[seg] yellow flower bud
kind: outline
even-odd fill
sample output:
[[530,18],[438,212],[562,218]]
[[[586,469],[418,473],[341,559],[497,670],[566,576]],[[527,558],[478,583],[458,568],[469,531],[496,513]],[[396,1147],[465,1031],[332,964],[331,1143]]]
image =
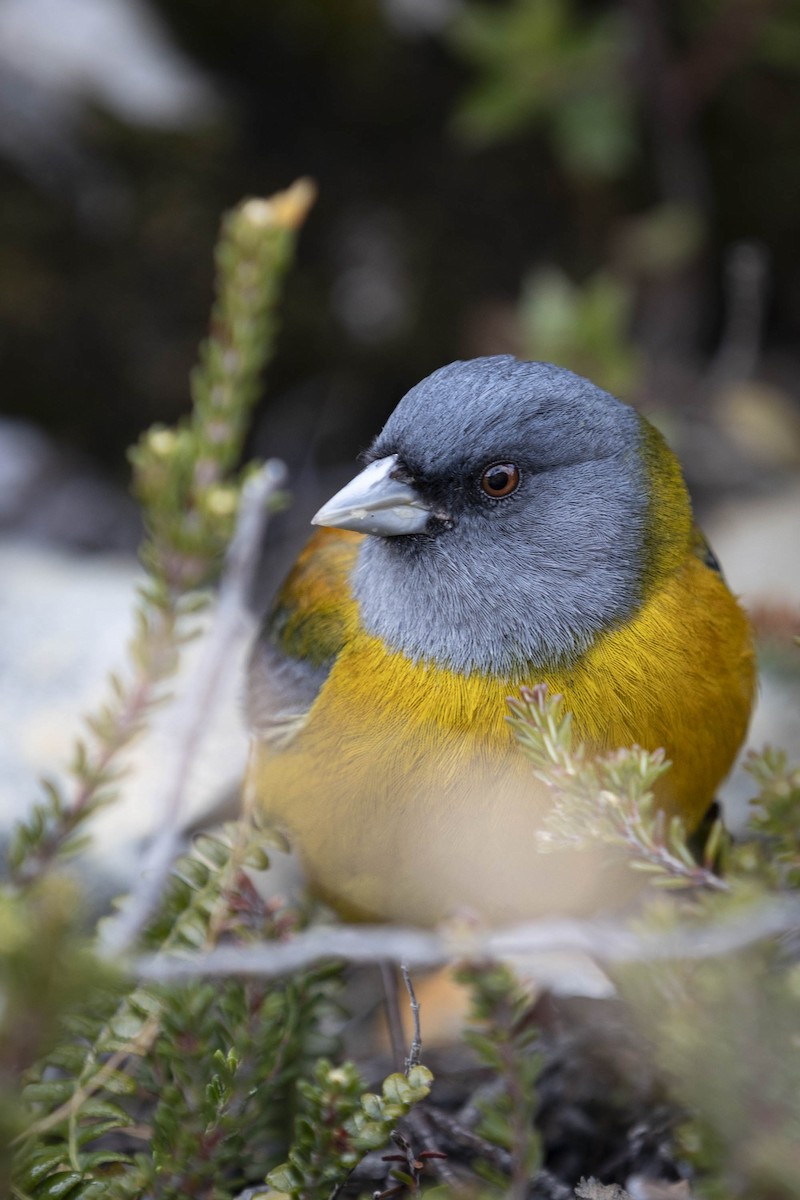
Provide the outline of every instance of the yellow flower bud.
[[162,458],[166,458],[173,454],[177,446],[178,439],[174,431],[167,429],[156,429],[149,434],[148,441],[149,447],[155,455]]
[[205,506],[208,512],[216,516],[223,517],[230,516],[236,512],[238,505],[238,493],[236,489],[230,486],[219,485],[210,489],[205,498]]

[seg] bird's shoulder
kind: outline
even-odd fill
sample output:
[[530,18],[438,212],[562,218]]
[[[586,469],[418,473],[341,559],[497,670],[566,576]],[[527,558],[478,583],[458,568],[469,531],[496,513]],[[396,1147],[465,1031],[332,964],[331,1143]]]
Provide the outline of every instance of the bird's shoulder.
[[719,575],[724,580],[724,574],[721,566],[707,538],[698,525],[694,523],[692,531],[692,542],[691,546],[693,555],[712,571]]
[[302,726],[335,660],[357,628],[357,607],[351,592],[350,577],[362,535],[327,527],[312,535],[280,589],[267,615],[252,654],[248,676],[247,705],[249,723],[261,738],[278,746],[286,744]]

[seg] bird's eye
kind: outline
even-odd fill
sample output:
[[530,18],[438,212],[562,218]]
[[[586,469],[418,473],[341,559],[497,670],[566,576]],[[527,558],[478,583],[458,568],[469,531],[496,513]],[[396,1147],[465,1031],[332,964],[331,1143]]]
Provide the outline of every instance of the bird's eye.
[[514,463],[496,463],[487,467],[483,472],[480,479],[480,485],[485,494],[493,498],[503,498],[515,491],[520,481],[520,470]]

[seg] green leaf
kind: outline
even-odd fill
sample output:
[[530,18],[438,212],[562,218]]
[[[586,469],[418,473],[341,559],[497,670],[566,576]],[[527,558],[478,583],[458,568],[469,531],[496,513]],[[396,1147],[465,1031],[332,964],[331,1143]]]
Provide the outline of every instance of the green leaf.
[[85,1173],[115,1164],[131,1165],[133,1161],[130,1155],[110,1150],[102,1150],[81,1155],[81,1165]]
[[385,1124],[376,1122],[364,1121],[357,1124],[353,1132],[353,1140],[356,1147],[363,1151],[367,1151],[379,1149],[386,1144],[388,1137],[388,1131]]
[[380,1096],[372,1093],[367,1093],[361,1096],[362,1107],[366,1116],[372,1120],[376,1121],[382,1119],[384,1109],[383,1102]]
[[286,1163],[271,1170],[267,1175],[266,1180],[270,1187],[280,1193],[290,1194],[303,1187],[303,1177],[291,1164]]
[[82,1118],[115,1121],[119,1124],[126,1125],[130,1123],[130,1115],[120,1105],[99,1096],[93,1096],[83,1102],[80,1109]]
[[26,1085],[23,1091],[24,1100],[29,1104],[42,1104],[48,1107],[56,1108],[73,1097],[75,1089],[75,1083],[73,1079],[62,1078],[64,1079],[40,1080],[31,1082]]
[[83,1181],[83,1177],[80,1173],[73,1171],[66,1171],[53,1174],[35,1189],[34,1194],[36,1200],[64,1200],[75,1193]]
[[34,1151],[27,1156],[25,1167],[25,1173],[26,1185],[29,1189],[44,1178],[54,1173],[55,1168],[65,1167],[68,1156],[67,1146],[56,1149],[45,1147]]

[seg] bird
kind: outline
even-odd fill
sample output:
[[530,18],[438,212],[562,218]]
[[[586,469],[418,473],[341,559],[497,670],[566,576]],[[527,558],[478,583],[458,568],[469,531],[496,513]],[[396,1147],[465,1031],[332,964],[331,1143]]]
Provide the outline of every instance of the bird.
[[632,745],[663,750],[672,765],[655,787],[657,804],[693,831],[707,812],[745,737],[755,689],[755,659],[749,622],[696,523],[678,459],[654,426],[637,410],[564,367],[502,355],[453,362],[433,372],[404,395],[363,457],[363,467],[312,519],[317,527],[279,591],[256,640],[249,665],[246,703],[252,738],[246,786],[252,801],[297,849],[310,889],[347,920],[432,925],[468,914],[493,925],[539,917],[611,911],[629,903],[635,873],[608,861],[607,850],[542,854],[540,838],[553,798],[518,749],[507,720],[507,697],[539,682],[563,697],[578,739],[594,754]]

